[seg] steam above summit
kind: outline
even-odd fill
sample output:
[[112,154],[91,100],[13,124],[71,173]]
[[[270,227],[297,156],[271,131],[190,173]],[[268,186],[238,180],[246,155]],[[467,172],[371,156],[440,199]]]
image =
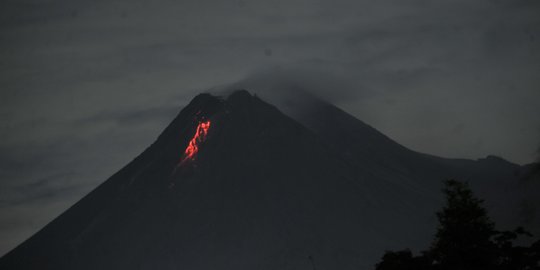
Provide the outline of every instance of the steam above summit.
[[283,111],[242,89],[224,98],[204,94],[198,95],[177,116],[150,147],[119,171],[28,240],[0,259],[0,269],[291,269],[312,269],[313,265],[320,269],[353,269],[372,267],[384,250],[408,246],[415,248],[425,248],[432,235],[435,221],[434,212],[439,206],[441,180],[452,177],[471,180],[472,186],[488,199],[490,209],[498,210],[497,221],[512,223],[511,208],[519,201],[506,200],[504,206],[494,198],[506,195],[513,187],[520,167],[500,159],[473,160],[450,160],[418,153],[401,146],[376,130],[332,105],[311,97],[298,95],[293,102],[310,102],[302,111]]

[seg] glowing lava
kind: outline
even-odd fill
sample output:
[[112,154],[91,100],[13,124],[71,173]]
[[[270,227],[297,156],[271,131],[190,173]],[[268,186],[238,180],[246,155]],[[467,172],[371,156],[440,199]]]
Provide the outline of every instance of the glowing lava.
[[199,147],[200,143],[204,142],[208,133],[208,131],[210,127],[210,121],[208,120],[203,122],[199,122],[198,126],[197,127],[196,132],[191,140],[190,140],[188,145],[184,152],[182,159],[180,163],[182,163],[188,160],[193,160],[199,149]]

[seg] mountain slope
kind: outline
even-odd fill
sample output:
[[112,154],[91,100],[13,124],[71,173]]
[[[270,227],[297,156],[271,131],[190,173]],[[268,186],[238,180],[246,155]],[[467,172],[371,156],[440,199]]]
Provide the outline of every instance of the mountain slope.
[[[431,194],[438,200],[442,199],[439,191],[442,187],[442,181],[451,178],[469,182],[478,196],[485,199],[490,213],[502,227],[512,228],[517,225],[516,209],[522,204],[523,199],[520,195],[519,179],[526,173],[527,169],[495,156],[489,156],[485,158],[476,160],[443,158],[413,151],[404,147],[365,123],[359,120],[331,104],[321,100],[307,92],[299,90],[294,90],[282,94],[273,99],[285,113],[304,125],[327,142],[352,164],[360,164],[368,170],[384,179],[392,179],[395,185],[407,186],[409,189]],[[433,205],[433,213],[440,205]]]
[[[199,95],[178,115],[153,144],[138,157],[32,237],[0,259],[0,269],[310,269],[346,269],[371,268],[385,249],[409,247],[423,248],[428,242],[434,229],[434,209],[439,206],[438,179],[428,179],[421,171],[436,163],[447,169],[455,165],[405,149],[362,123],[331,108],[319,117],[322,129],[310,124],[305,120],[297,121],[267,103],[245,91],[238,91],[223,99],[206,94]],[[201,131],[201,123],[208,123],[207,130]]]

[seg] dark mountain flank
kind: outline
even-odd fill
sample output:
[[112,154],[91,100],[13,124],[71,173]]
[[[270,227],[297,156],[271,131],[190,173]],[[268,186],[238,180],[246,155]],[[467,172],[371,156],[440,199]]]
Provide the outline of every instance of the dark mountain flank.
[[[302,104],[302,112],[282,111],[242,89],[224,98],[204,94],[198,95],[180,113],[148,149],[33,236],[0,259],[0,269],[211,269],[215,270],[292,269],[343,269],[371,269],[384,251],[404,247],[425,248],[434,233],[435,213],[443,200],[440,190],[443,179],[454,177],[470,181],[500,223],[510,225],[520,199],[512,195],[522,168],[494,156],[477,161],[445,159],[415,152],[398,144],[366,124],[331,105],[309,96],[295,99]],[[499,203],[502,195],[506,203]]]

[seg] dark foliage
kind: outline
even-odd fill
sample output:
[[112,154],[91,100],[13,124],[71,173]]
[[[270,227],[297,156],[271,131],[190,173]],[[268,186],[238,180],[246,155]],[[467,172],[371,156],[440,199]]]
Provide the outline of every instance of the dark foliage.
[[443,191],[446,196],[446,204],[441,211],[437,212],[439,223],[433,244],[430,249],[415,257],[410,250],[396,251],[398,252],[387,251],[382,258],[381,262],[376,265],[376,270],[410,270],[415,269],[422,270],[426,269],[449,270],[481,270],[485,269],[506,270],[540,270],[540,239],[528,247],[514,246],[514,241],[521,236],[533,237],[530,233],[520,227],[513,231],[496,231],[494,222],[490,219],[482,205],[482,200],[476,198],[466,183],[453,180],[447,180]]
[[443,191],[446,196],[447,202],[446,206],[437,214],[439,224],[431,252],[435,261],[442,266],[442,269],[479,269],[482,267],[488,267],[491,269],[496,266],[497,257],[495,243],[490,240],[496,233],[494,224],[489,218],[485,209],[481,206],[482,200],[474,197],[467,184],[453,180],[447,180]]
[[430,257],[425,254],[422,256],[414,256],[410,250],[407,249],[405,250],[395,252],[391,251],[387,251],[384,255],[381,262],[375,266],[377,270],[417,270],[432,269],[432,261]]

